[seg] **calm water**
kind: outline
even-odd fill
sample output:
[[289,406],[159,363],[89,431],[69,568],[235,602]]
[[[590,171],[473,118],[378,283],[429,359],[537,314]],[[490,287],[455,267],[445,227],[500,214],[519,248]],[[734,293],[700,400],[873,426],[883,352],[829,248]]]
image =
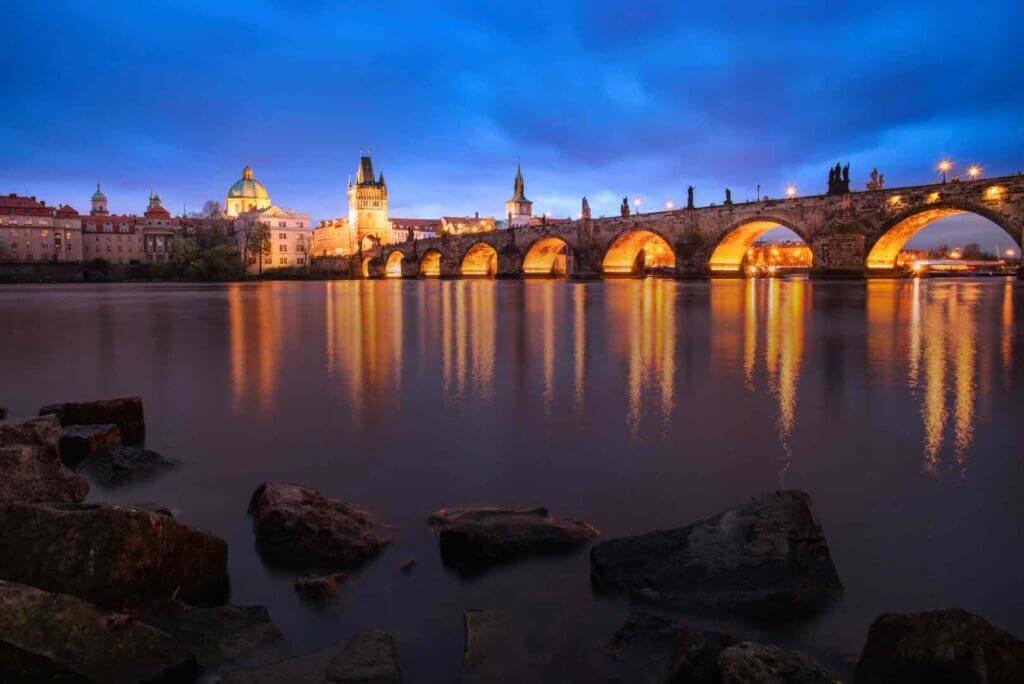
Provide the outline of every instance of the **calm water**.
[[[610,537],[682,525],[772,488],[799,487],[811,492],[847,593],[826,616],[782,630],[683,615],[685,620],[809,650],[842,672],[859,651],[871,619],[882,611],[965,606],[1024,636],[1023,499],[1024,282],[996,281],[879,281],[850,283],[723,281],[689,283],[655,280],[577,284],[558,281],[335,282],[222,285],[17,286],[0,288],[0,402],[20,416],[50,402],[138,394],[145,397],[150,447],[185,462],[177,472],[128,489],[92,491],[91,500],[161,502],[184,520],[228,539],[234,603],[265,603],[297,652],[325,645],[364,627],[381,627],[395,634],[409,682],[455,679],[461,664],[463,611],[473,607],[500,608],[512,615],[531,648],[548,654],[550,680],[566,681],[559,667],[597,668],[601,660],[588,655],[629,615],[629,601],[594,597],[588,582],[588,553],[528,561],[465,582],[445,569],[423,519],[439,507],[478,504],[550,507],[556,514],[592,520]],[[298,481],[361,504],[400,528],[397,542],[356,576],[336,610],[319,614],[297,601],[290,575],[267,570],[255,556],[246,505],[260,481]],[[410,576],[397,569],[410,556],[420,563]]]

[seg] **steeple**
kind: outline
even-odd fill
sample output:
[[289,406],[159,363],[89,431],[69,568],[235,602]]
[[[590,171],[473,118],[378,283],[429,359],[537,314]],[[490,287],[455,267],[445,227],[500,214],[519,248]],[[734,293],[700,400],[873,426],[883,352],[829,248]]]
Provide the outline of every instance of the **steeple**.
[[523,202],[528,201],[525,195],[525,188],[524,179],[521,170],[520,164],[517,161],[517,170],[514,182],[514,192],[511,201]]
[[356,185],[375,185],[373,166],[371,157],[367,156],[362,156],[357,170],[356,181]]

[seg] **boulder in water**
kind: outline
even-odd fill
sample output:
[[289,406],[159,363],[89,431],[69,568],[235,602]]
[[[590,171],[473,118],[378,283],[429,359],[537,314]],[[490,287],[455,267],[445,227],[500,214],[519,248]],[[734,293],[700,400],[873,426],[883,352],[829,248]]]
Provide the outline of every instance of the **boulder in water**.
[[43,406],[39,412],[40,416],[51,414],[56,416],[63,426],[79,425],[114,424],[119,428],[123,440],[127,443],[142,443],[145,438],[145,424],[142,400],[139,396],[105,400],[82,402],[70,402]]
[[73,468],[100,448],[112,446],[121,442],[121,434],[117,426],[112,424],[100,424],[96,425],[73,425],[63,428],[60,439],[60,454],[62,462],[66,465]]
[[59,502],[81,502],[89,492],[88,480],[66,469],[60,460],[59,445],[61,430],[59,422],[51,416],[0,424],[0,504],[20,502],[31,503],[52,501]]

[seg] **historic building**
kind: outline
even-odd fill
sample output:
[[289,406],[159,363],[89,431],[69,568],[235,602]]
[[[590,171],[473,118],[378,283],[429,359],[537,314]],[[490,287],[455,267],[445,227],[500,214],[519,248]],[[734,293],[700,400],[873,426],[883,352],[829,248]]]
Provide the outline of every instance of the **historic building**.
[[517,163],[517,170],[514,182],[514,190],[512,198],[505,203],[508,222],[508,228],[530,225],[532,213],[532,202],[526,198],[524,180],[520,167]]
[[440,235],[462,235],[476,233],[489,232],[496,229],[495,220],[493,217],[486,217],[482,218],[477,214],[473,217],[451,217],[443,216],[440,220]]
[[269,194],[264,185],[255,179],[251,168],[247,165],[242,172],[242,177],[229,188],[225,202],[225,209],[227,216],[234,218],[245,212],[259,211],[271,207],[271,202]]
[[147,263],[164,263],[170,260],[172,239],[182,233],[180,219],[172,217],[167,209],[163,207],[160,196],[151,191],[147,208],[143,215],[142,219],[136,222],[142,245],[142,252],[143,260]]
[[388,192],[383,173],[375,177],[372,160],[369,156],[361,156],[354,183],[350,181],[347,189],[348,217],[324,220],[319,223],[313,236],[313,253],[318,256],[353,254],[361,250],[368,250],[379,244],[383,245],[436,236],[441,221],[433,219],[388,218]]
[[78,213],[71,206],[50,207],[35,198],[10,194],[0,197],[0,261],[31,262],[76,262],[82,260],[82,249],[81,222]]

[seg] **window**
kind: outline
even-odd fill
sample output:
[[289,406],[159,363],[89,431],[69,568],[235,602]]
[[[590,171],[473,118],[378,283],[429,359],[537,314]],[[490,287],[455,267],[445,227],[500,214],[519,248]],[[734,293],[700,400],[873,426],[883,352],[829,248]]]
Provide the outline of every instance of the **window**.
[[268,257],[264,259],[264,264],[269,265],[270,265],[274,262],[272,262],[272,258]]
[[281,257],[279,261],[280,265],[287,265],[288,263],[288,259],[285,257]]
[[128,227],[126,223],[122,223],[120,226],[120,232],[125,233],[129,232],[128,231]]
[[284,240],[288,239],[287,238],[287,234],[285,233],[279,233],[279,239]]
[[288,251],[286,242],[279,245],[279,252],[286,252]]
[[300,257],[296,258],[296,264],[299,265],[303,265],[304,263],[304,259],[303,257]]
[[287,226],[286,221],[279,221],[278,226],[280,228],[286,228]]
[[47,238],[48,236],[48,231],[44,230],[40,231],[40,237],[43,238]]

